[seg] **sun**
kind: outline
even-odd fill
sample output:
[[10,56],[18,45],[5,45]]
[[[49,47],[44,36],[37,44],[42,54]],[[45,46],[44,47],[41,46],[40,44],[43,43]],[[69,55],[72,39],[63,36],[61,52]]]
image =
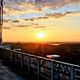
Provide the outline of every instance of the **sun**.
[[46,36],[45,35],[43,32],[41,32],[37,34],[37,38],[42,39]]

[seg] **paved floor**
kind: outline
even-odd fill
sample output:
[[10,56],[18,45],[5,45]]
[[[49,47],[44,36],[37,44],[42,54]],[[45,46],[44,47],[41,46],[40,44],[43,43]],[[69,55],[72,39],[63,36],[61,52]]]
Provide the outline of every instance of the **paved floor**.
[[0,80],[26,80],[24,79],[20,76],[11,71],[8,67],[3,65],[2,62],[2,60],[0,60]]

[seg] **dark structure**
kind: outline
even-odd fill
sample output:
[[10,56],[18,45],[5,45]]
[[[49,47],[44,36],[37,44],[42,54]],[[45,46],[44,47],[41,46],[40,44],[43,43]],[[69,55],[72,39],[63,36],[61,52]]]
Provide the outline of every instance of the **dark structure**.
[[[0,47],[0,57],[8,63],[8,65],[12,65],[13,66],[11,67],[16,69],[16,71],[21,72],[24,76],[29,77],[29,80],[34,80],[38,80],[39,77],[39,80],[80,80],[80,67],[79,65],[75,65],[59,61],[46,58],[34,55],[32,55],[29,53],[28,52],[26,53],[21,52],[12,50],[11,49],[7,49],[2,47]],[[30,75],[30,76],[27,75],[31,74]],[[34,79],[32,78],[35,77]],[[31,79],[30,78],[31,76]]]
[[2,31],[3,19],[3,0],[0,0],[0,44],[2,44]]

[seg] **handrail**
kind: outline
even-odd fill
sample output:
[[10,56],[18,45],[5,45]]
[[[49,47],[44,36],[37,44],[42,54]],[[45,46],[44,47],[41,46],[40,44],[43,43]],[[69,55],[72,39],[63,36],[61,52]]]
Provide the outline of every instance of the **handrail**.
[[[65,62],[55,60],[43,57],[35,55],[22,52],[18,51],[16,51],[9,49],[5,49],[10,51],[12,52],[19,53],[32,57],[35,57],[36,59],[36,57],[40,59],[45,59],[46,60],[55,62],[67,65],[76,66],[74,67],[79,67],[80,69],[80,66],[78,65]],[[2,48],[4,49],[6,48]]]
[[58,79],[59,80],[65,77],[63,76],[66,76],[66,79],[69,80],[76,80],[76,79],[80,80],[80,66],[78,65],[76,65],[72,64],[59,61],[46,58],[30,54],[16,51],[10,49],[6,49],[2,47],[0,47],[0,54],[1,52],[0,57],[1,55],[4,59],[8,59],[8,61],[10,61],[14,63],[14,64],[18,66],[18,68],[25,69],[24,71],[30,72],[30,71],[34,73],[39,77],[43,77],[49,80],[57,80]]

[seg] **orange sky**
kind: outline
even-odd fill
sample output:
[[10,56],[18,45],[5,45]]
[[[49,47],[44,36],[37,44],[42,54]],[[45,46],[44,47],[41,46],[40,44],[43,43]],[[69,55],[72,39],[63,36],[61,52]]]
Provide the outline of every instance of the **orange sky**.
[[[8,9],[5,5],[4,8],[4,16],[3,33],[3,42],[9,41],[18,42],[18,41],[21,42],[35,42],[38,41],[36,42],[44,41],[42,42],[63,41],[61,42],[68,41],[80,41],[80,5],[76,3],[66,6],[66,5],[61,7],[57,9],[53,9],[52,7],[48,6],[46,6],[38,8],[33,4],[21,3],[23,4],[18,5],[18,8],[17,6],[15,10],[13,6],[12,8],[12,4]],[[35,35],[42,32],[46,35],[45,36],[44,39],[40,39]],[[57,6],[59,6],[58,4]],[[25,9],[22,9],[23,8]],[[66,11],[68,12],[65,12]]]

